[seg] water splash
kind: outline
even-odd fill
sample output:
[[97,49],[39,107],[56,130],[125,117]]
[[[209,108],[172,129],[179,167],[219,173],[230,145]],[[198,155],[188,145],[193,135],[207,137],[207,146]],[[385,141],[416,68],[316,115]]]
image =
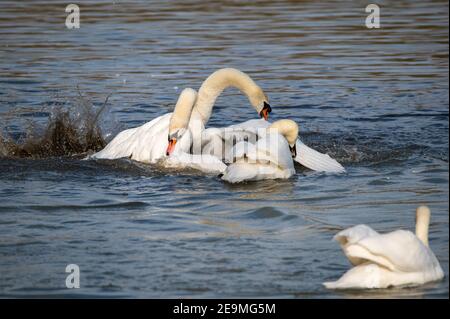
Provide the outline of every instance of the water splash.
[[31,122],[26,131],[21,138],[15,138],[10,134],[5,135],[0,133],[0,156],[5,157],[34,158],[42,158],[66,156],[80,155],[97,151],[103,148],[106,144],[100,125],[100,119],[104,112],[110,95],[107,96],[104,102],[100,107],[96,107],[93,103],[78,90],[78,95],[73,106],[69,107],[65,104],[61,105],[56,105],[51,111],[46,124],[42,129],[36,122]]

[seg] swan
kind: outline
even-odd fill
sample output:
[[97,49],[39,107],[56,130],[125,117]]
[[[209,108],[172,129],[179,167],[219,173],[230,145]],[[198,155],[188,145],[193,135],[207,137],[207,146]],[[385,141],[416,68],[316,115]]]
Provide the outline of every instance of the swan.
[[[190,124],[190,120],[194,105],[197,98],[197,92],[190,88],[186,88],[181,93],[178,99],[173,112],[170,116],[166,116],[155,126],[153,130],[147,130],[146,125],[137,128],[133,134],[138,134],[141,138],[133,140],[134,144],[130,144],[124,143],[126,147],[132,148],[130,157],[139,159],[149,155],[141,153],[146,151],[146,141],[151,139],[154,144],[150,152],[155,152],[158,154],[165,152],[171,156],[158,158],[155,163],[167,168],[177,168],[181,169],[190,168],[196,169],[206,173],[220,173],[224,171],[227,166],[215,156],[199,154],[197,155],[189,154],[191,148],[193,136]],[[155,132],[162,132],[166,138],[162,140],[156,139],[148,134]],[[164,133],[166,122],[168,122],[168,132]]]
[[[226,169],[226,165],[216,157],[206,154],[189,154],[192,143],[192,131],[189,125],[191,116],[195,102],[197,98],[197,92],[192,89],[188,88],[183,90],[177,102],[173,113],[169,121],[168,140],[168,144],[166,150],[167,157],[163,157],[155,162],[167,168],[176,168],[181,169],[190,168],[199,170],[205,173],[212,173],[216,174],[221,173]],[[161,143],[158,147],[164,147],[165,143]]]
[[[204,131],[202,138],[203,142],[202,149],[202,153],[206,154],[210,154],[218,157],[222,154],[226,153],[224,150],[234,143],[249,138],[249,136],[258,137],[258,132],[261,128],[263,132],[272,125],[270,122],[262,119],[254,119],[242,123],[220,128],[209,128]],[[294,160],[303,166],[315,171],[331,173],[341,173],[345,172],[345,168],[339,163],[328,155],[319,152],[307,146],[298,138],[295,143],[296,153]],[[227,159],[222,155],[222,161]]]
[[[228,87],[235,87],[245,94],[254,108],[261,117],[267,119],[271,110],[268,99],[262,89],[245,73],[233,68],[224,68],[216,71],[209,76],[202,84],[195,99],[188,126],[189,130],[185,129],[180,129],[177,134],[168,140],[169,123],[173,113],[167,113],[148,122],[139,127],[127,129],[119,133],[113,140],[108,143],[104,149],[90,156],[90,158],[99,159],[114,159],[127,157],[137,161],[149,163],[155,163],[165,156],[170,155],[170,152],[176,148],[176,144],[182,142],[182,136],[188,130],[191,134],[191,140],[194,153],[200,155],[201,153],[201,142],[202,133],[211,115],[214,104],[218,96]],[[188,144],[183,144],[183,149]],[[199,144],[194,142],[199,140]]]
[[233,148],[234,162],[228,166],[221,177],[225,181],[232,183],[236,183],[246,181],[251,181],[267,179],[286,179],[295,174],[295,170],[293,162],[293,158],[296,154],[296,142],[298,135],[298,126],[294,121],[285,119],[274,122],[266,129],[263,137],[259,138],[255,144],[247,141],[239,141]]
[[409,231],[399,230],[381,235],[366,225],[358,225],[339,232],[333,239],[339,242],[345,254],[354,267],[345,273],[341,278],[334,282],[324,282],[325,287],[332,289],[365,288],[387,288],[393,286],[413,286],[439,280],[445,276],[437,259],[428,244],[428,230],[431,213],[427,206],[419,206],[416,211],[416,227],[415,234]]

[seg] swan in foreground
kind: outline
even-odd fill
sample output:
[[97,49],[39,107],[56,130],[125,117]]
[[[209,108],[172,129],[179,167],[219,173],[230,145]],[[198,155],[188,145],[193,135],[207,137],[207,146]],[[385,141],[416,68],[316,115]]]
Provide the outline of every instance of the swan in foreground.
[[241,141],[236,144],[231,152],[234,157],[234,162],[227,167],[221,178],[227,182],[234,183],[267,179],[286,179],[295,174],[293,159],[296,155],[296,142],[298,135],[298,126],[293,120],[280,120],[273,123],[269,128],[265,129],[265,134],[254,144],[247,141]]
[[[137,161],[149,163],[155,163],[166,155],[167,151],[171,151],[176,149],[176,145],[181,141],[182,135],[187,131],[182,129],[178,131],[175,138],[167,140],[169,129],[169,122],[173,113],[167,113],[139,127],[128,129],[121,132],[102,150],[92,155],[91,158],[100,159],[114,159],[127,157]],[[260,116],[267,119],[271,109],[267,97],[259,86],[246,74],[236,69],[228,68],[217,70],[204,81],[199,90],[194,103],[188,126],[191,133],[191,141],[200,143],[202,133],[211,115],[215,101],[222,91],[229,87],[235,87],[245,94],[248,98],[251,104]],[[201,150],[193,151],[197,154],[201,154]],[[168,150],[168,143],[172,146]],[[194,149],[196,145],[194,142]]]
[[[253,136],[254,139],[259,137],[259,129],[263,132],[271,126],[271,122],[258,119],[254,119],[242,123],[220,128],[212,128],[206,129],[203,133],[203,139],[204,143],[202,151],[205,154],[209,154],[217,156],[227,153],[222,150],[227,148],[232,143],[231,139],[238,142]],[[345,168],[339,163],[328,155],[319,152],[307,146],[298,138],[295,143],[296,153],[294,160],[300,164],[312,170],[321,172],[334,173],[341,173],[345,172]],[[227,161],[228,159],[223,156],[222,160]]]
[[355,266],[348,271],[337,281],[324,283],[325,287],[332,289],[367,288],[387,288],[393,286],[413,286],[439,280],[445,276],[437,259],[428,244],[428,231],[431,212],[427,206],[421,206],[416,209],[416,227],[415,234],[409,231],[399,230],[381,235],[366,225],[358,225],[342,231],[333,237],[338,241],[350,262]]

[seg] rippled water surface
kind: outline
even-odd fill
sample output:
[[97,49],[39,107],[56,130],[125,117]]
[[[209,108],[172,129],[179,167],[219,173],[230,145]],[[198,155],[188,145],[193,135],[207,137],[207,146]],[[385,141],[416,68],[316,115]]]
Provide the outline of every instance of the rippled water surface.
[[[296,175],[289,180],[261,182],[230,186],[216,178],[193,172],[173,172],[125,160],[93,162],[81,160],[82,156],[19,158],[0,147],[0,273],[0,297],[278,297],[297,298],[448,297],[449,242],[448,127],[448,25],[448,1],[377,1],[381,8],[381,29],[368,29],[364,26],[366,2],[256,1],[249,5],[239,1],[172,1],[168,2],[80,1],[81,29],[65,29],[65,3],[57,1],[0,1],[0,117],[3,136],[17,142],[24,138],[31,124],[41,129],[57,107],[68,108],[77,117],[78,90],[98,108],[109,94],[108,108],[100,122],[106,140],[122,129],[138,126],[172,109],[182,87],[198,88],[204,78],[218,68],[233,66],[249,73],[271,98],[272,119],[291,118],[299,123],[304,142],[335,157],[348,169],[345,175],[330,175],[311,172],[298,166]],[[338,278],[350,265],[331,236],[345,227],[365,222],[380,231],[414,228],[414,209],[425,202],[433,210],[429,241],[447,276],[443,281],[418,288],[339,292],[327,291],[320,283]],[[256,116],[245,97],[235,90],[228,90],[218,99],[209,127],[236,123]],[[66,264],[77,263],[81,271],[81,289],[65,289]]]

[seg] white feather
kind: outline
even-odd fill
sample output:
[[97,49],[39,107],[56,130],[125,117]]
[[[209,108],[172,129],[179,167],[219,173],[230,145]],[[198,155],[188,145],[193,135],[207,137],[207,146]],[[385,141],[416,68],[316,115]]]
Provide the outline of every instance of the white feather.
[[418,285],[442,279],[444,274],[438,261],[431,249],[411,231],[399,230],[384,234],[380,234],[365,225],[358,225],[340,232],[334,237],[340,244],[345,254],[354,266],[335,282],[324,282],[325,287],[332,289],[365,288],[385,288],[393,286],[403,286]]

